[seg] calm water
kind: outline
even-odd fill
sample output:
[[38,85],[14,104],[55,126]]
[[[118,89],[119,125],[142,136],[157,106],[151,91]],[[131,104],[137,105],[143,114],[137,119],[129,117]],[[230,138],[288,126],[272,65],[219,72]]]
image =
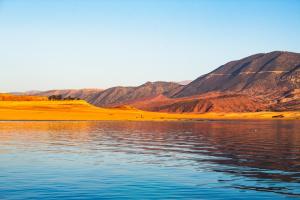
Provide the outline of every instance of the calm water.
[[300,121],[225,121],[223,122],[0,122],[0,199],[227,199],[295,199],[300,198]]

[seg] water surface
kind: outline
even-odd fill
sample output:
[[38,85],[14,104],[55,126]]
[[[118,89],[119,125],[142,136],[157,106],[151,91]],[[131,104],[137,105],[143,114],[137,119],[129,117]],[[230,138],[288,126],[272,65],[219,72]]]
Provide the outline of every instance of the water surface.
[[0,199],[227,199],[296,199],[300,197],[300,121],[208,121],[206,122],[0,122]]

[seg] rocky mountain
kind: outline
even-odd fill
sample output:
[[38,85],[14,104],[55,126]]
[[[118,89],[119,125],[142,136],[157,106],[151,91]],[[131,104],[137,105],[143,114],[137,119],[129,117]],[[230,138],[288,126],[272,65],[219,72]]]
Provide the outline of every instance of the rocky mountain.
[[104,90],[93,89],[73,90],[56,90],[34,93],[34,95],[43,96],[57,95],[61,94],[64,98],[67,97],[80,98],[85,100],[94,105],[102,107],[123,107],[129,106],[144,110],[167,112],[192,112],[196,113],[211,112],[252,112],[272,110],[273,111],[287,111],[300,110],[300,53],[276,51],[274,52],[257,54],[225,64],[208,74],[204,75],[189,83],[157,82],[148,82],[142,85],[135,87],[115,87]]
[[158,96],[159,95],[163,95],[167,97],[171,97],[182,89],[183,85],[171,82],[156,81],[158,82],[148,82],[142,85],[135,87],[113,87],[105,90],[93,89],[69,90],[53,90],[41,92],[34,93],[34,95],[41,96],[62,95],[63,98],[70,97],[83,99],[94,105],[102,107],[111,107],[123,105],[132,103],[137,101],[141,101]]
[[169,112],[182,113],[189,112],[194,113],[217,112],[254,112],[266,110],[267,108],[266,104],[263,99],[259,99],[245,95],[241,94],[232,94],[212,93],[198,96],[179,98],[170,98],[163,96],[158,96],[154,98],[143,101],[138,101],[128,105],[143,110],[165,112]]
[[61,95],[63,99],[64,98],[70,97],[83,99],[89,101],[93,99],[94,95],[104,90],[100,89],[66,89],[64,90],[58,90],[40,91],[33,91],[22,93],[21,94],[29,95],[42,96],[46,96],[48,97],[54,95]]
[[159,95],[163,95],[168,97],[172,96],[181,90],[183,86],[179,84],[171,82],[165,82],[160,81],[156,82],[148,82],[144,84],[137,87],[113,87],[96,94],[90,102],[95,105],[100,106],[110,107],[128,104],[138,101],[142,101]]
[[152,99],[147,102],[137,102],[131,106],[142,109],[154,111],[173,112],[196,112],[200,113],[207,112],[252,112],[269,110],[276,111],[287,111],[300,110],[300,54],[296,53],[275,51],[270,53],[253,55],[239,60],[230,62],[221,66],[210,73],[201,76],[187,85],[181,90],[170,98],[156,98]]
[[278,93],[281,94],[288,91],[300,88],[300,54],[298,53],[275,51],[275,52],[258,54],[247,57],[240,60],[230,62],[221,66],[212,72],[200,77],[184,87],[181,91],[174,95],[174,98],[191,96],[203,94],[209,92],[229,92],[250,94],[253,95]]

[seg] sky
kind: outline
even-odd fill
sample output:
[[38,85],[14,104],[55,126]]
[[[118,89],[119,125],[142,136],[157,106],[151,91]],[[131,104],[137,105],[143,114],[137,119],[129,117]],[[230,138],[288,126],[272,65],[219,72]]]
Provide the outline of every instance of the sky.
[[300,52],[300,1],[295,0],[168,0],[27,0],[0,0],[0,92],[6,92],[74,88],[106,88],[114,86],[136,86],[148,81],[175,81],[192,80],[232,60],[236,60],[253,54],[278,50]]

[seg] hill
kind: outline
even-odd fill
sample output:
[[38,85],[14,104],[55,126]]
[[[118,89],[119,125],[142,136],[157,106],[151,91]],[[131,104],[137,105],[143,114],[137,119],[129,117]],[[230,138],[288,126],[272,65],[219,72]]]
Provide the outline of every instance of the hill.
[[164,95],[168,97],[173,95],[183,88],[183,85],[171,82],[156,81],[158,82],[148,82],[139,86],[135,87],[115,87],[104,90],[96,89],[69,90],[53,90],[35,93],[34,95],[42,96],[61,95],[63,98],[70,97],[83,99],[92,104],[101,107],[114,107],[129,104],[133,102],[145,100],[159,95]]
[[139,109],[151,111],[161,112],[178,113],[195,113],[218,112],[256,112],[266,110],[266,106],[260,101],[254,98],[251,98],[245,95],[237,94],[226,94],[222,95],[220,94],[208,95],[208,94],[203,96],[179,98],[156,97],[147,101],[140,102],[136,102],[130,105]]
[[241,92],[253,95],[279,93],[285,92],[299,88],[300,88],[300,54],[298,53],[276,51],[264,54],[263,53],[254,55],[235,61],[230,62],[221,66],[212,72],[198,78],[184,87],[181,91],[174,95],[174,97],[181,97],[192,96],[214,91],[215,92]]
[[137,87],[115,87],[104,90],[90,89],[92,90],[55,90],[35,93],[34,95],[45,96],[56,95],[60,94],[64,97],[71,97],[83,99],[94,105],[101,107],[114,107],[129,106],[148,111],[173,112],[192,112],[196,113],[213,112],[247,112],[270,111],[300,111],[300,54],[296,53],[280,51],[275,51],[268,53],[260,53],[227,63],[207,74],[200,77],[186,85],[170,82],[148,82]]
[[47,101],[48,99],[47,97],[43,96],[36,96],[22,95],[18,96],[16,95],[0,93],[0,101]]
[[74,98],[78,98],[89,101],[90,98],[91,100],[94,96],[96,94],[104,90],[100,89],[66,89],[64,90],[57,90],[41,91],[37,91],[33,93],[29,93],[29,94],[41,96],[45,96],[60,95],[62,96],[62,98],[72,97]]
[[94,96],[93,100],[89,101],[91,103],[95,105],[100,106],[109,107],[122,105],[126,104],[130,104],[134,102],[147,100],[148,99],[159,95],[163,95],[168,97],[172,96],[180,90],[181,90],[183,86],[179,84],[171,82],[165,82],[159,81],[161,82],[148,82],[144,84],[137,87],[114,87],[101,92]]
[[[276,51],[274,52],[257,54],[235,61],[230,62],[221,66],[212,72],[205,75],[201,76],[183,88],[183,89],[173,96],[173,98],[178,98],[209,94],[216,93],[222,95],[217,99],[221,100],[224,95],[232,94],[246,96],[250,99],[255,99],[257,110],[279,110],[283,111],[288,110],[300,110],[300,94],[299,90],[300,86],[300,54],[298,53]],[[228,107],[232,107],[229,103],[226,107],[226,109],[222,109],[218,104],[213,104],[216,110],[220,109],[225,111]],[[242,104],[242,99],[238,98],[235,98],[235,102],[240,100]],[[246,111],[248,109],[239,109],[242,111]],[[241,105],[248,108],[249,107],[246,105]]]

